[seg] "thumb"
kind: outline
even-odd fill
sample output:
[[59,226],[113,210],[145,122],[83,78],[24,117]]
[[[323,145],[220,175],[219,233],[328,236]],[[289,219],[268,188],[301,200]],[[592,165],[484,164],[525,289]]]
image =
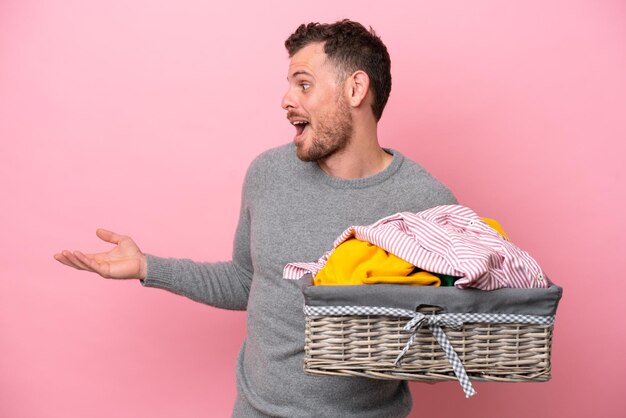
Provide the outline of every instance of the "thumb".
[[98,228],[96,232],[96,235],[101,239],[107,242],[115,244],[119,244],[124,237],[111,231],[102,228]]

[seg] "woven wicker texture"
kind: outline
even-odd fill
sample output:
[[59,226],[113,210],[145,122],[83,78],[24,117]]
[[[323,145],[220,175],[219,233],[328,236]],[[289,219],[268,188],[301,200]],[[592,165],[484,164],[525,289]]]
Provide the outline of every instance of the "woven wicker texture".
[[[311,374],[350,376],[360,376],[373,378],[424,381],[428,382],[457,379],[445,354],[427,327],[420,329],[417,333],[413,344],[398,366],[394,366],[394,361],[408,340],[410,334],[402,329],[410,318],[384,316],[306,316],[304,370]],[[460,331],[442,327],[471,380],[510,382],[547,381],[551,377],[550,358],[553,326],[513,324],[466,323]],[[428,308],[421,313],[431,314],[437,311]]]

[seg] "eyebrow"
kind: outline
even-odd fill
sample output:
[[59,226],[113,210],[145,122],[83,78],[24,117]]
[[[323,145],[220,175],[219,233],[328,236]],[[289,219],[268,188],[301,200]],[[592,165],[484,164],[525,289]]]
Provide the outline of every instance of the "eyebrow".
[[299,71],[295,71],[292,75],[287,77],[288,82],[291,76],[291,78],[294,78],[300,75],[307,75],[312,77],[312,74],[310,73],[305,70],[297,70]]

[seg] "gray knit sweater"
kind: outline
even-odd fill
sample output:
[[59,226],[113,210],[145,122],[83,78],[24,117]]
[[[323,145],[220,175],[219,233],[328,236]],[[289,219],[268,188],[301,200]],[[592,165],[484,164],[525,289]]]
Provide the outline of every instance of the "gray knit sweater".
[[351,377],[306,376],[303,371],[303,350],[304,332],[303,299],[298,283],[282,279],[282,270],[286,263],[300,261],[314,261],[331,248],[334,240],[348,226],[369,224],[385,216],[402,211],[420,211],[437,205],[457,203],[449,190],[418,165],[392,150],[393,160],[385,170],[371,177],[352,180],[334,178],[323,172],[316,163],[306,163],[296,159],[294,145],[290,144],[264,152],[251,165],[244,181],[240,218],[234,241],[233,259],[229,262],[202,263],[184,259],[168,259],[148,255],[148,273],[143,285],[161,288],[213,306],[228,309],[247,310],[247,336],[241,348],[236,365],[238,396],[233,413],[235,417],[275,416],[286,417],[399,417],[409,414],[412,403],[406,382],[390,381]]

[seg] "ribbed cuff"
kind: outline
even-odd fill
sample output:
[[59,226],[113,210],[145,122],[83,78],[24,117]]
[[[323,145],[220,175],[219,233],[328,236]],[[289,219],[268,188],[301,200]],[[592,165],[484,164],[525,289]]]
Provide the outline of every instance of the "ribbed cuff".
[[149,254],[145,254],[146,256],[147,266],[146,279],[142,280],[141,284],[146,287],[154,287],[169,290],[173,289],[173,277],[172,260],[165,258],[154,256]]

